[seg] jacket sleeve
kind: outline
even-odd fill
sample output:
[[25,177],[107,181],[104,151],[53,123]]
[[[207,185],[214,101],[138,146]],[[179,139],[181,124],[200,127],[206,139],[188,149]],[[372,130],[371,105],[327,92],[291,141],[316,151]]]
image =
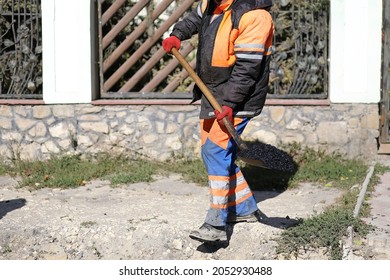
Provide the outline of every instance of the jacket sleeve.
[[251,87],[255,84],[257,80],[261,79],[260,74],[261,65],[264,57],[270,55],[271,51],[274,27],[271,15],[266,10],[255,10],[245,14],[241,19],[238,29],[238,35],[234,43],[234,52],[236,57],[236,61],[229,79],[223,88],[223,100],[222,105],[225,105],[234,108],[244,100],[246,95],[250,92]]
[[207,6],[207,1],[202,1],[198,4],[198,5],[196,9],[193,10],[186,16],[180,21],[176,23],[171,34],[169,35],[178,37],[181,41],[185,40],[190,39],[193,35],[198,33],[201,22],[204,9],[205,2]]

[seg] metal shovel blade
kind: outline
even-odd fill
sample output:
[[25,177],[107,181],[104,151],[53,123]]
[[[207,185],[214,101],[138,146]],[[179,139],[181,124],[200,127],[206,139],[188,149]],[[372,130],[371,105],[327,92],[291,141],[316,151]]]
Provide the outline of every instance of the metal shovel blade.
[[289,154],[284,151],[279,149],[272,145],[260,142],[253,142],[255,143],[246,144],[247,148],[243,149],[239,149],[237,156],[238,159],[244,162],[254,166],[275,170],[285,172],[292,173],[296,171],[296,165],[292,158]]

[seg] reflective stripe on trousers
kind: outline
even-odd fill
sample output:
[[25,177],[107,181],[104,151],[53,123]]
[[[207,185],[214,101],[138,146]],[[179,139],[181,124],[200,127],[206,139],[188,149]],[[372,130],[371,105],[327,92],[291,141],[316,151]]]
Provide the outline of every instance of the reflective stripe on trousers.
[[[202,143],[201,154],[208,174],[210,193],[210,207],[206,217],[205,222],[215,226],[225,226],[228,213],[235,214],[239,216],[245,216],[257,210],[257,205],[252,192],[239,168],[235,163],[237,155],[237,145],[225,128],[221,129],[216,119],[202,119],[200,122]],[[249,120],[248,118],[234,118],[234,125],[239,135],[241,135]]]

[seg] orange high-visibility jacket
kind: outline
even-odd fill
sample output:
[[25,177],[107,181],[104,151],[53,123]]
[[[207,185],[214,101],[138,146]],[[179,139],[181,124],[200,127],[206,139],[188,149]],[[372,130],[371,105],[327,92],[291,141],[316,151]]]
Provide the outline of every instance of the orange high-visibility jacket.
[[[272,5],[272,0],[230,0],[223,10],[212,0],[204,0],[199,3],[198,7],[175,25],[171,34],[182,40],[189,39],[193,34],[198,34],[197,67],[196,72],[212,92],[214,96],[220,104],[232,107],[237,117],[254,117],[260,113],[264,105],[268,88],[270,59],[274,29],[273,20],[268,10]],[[202,94],[199,88],[195,85],[193,101],[199,100],[202,95],[200,118],[205,119],[214,117],[214,109]]]

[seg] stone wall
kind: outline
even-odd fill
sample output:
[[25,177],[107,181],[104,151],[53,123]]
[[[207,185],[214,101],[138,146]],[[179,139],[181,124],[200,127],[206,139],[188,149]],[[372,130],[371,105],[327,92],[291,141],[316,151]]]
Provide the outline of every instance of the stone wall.
[[[105,152],[121,154],[138,155],[161,161],[176,157],[194,158],[199,156],[200,145],[198,111],[198,105],[168,105],[164,106],[128,105],[98,106],[84,105],[41,105],[37,106],[25,105],[0,105],[0,157],[5,160],[19,157],[30,160],[45,159],[54,154],[76,153],[83,154],[93,154]],[[324,149],[330,152],[337,151],[345,154],[350,158],[374,159],[377,154],[377,139],[379,135],[378,117],[378,106],[374,104],[345,104],[325,106],[266,106],[262,114],[251,121],[242,136],[243,140],[260,140],[276,146],[293,142],[316,149]]]

